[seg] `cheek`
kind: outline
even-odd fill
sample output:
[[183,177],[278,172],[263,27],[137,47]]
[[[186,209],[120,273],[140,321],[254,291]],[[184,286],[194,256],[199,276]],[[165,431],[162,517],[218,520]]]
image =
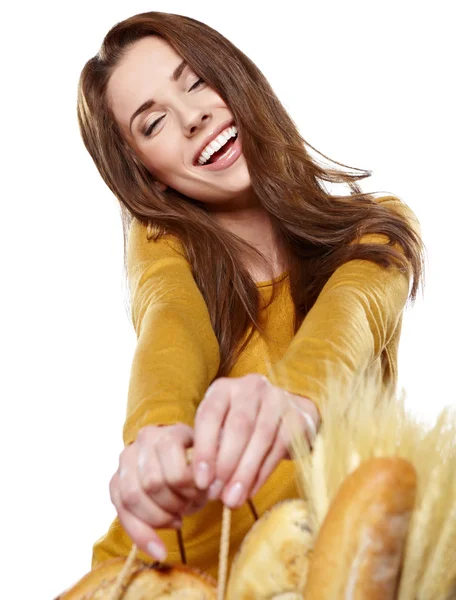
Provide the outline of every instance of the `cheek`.
[[182,159],[179,158],[179,155],[176,151],[176,147],[171,144],[162,144],[148,150],[142,154],[142,158],[149,171],[154,175],[158,177],[163,181],[169,180],[178,169],[182,167]]

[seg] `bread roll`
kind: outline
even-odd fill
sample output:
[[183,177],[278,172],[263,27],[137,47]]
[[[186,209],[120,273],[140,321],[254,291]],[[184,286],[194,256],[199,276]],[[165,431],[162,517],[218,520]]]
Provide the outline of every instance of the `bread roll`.
[[[216,589],[215,582],[209,577],[184,566],[149,565],[141,561],[135,560],[126,581],[126,588],[121,600],[163,600],[168,599],[179,600],[216,600]],[[114,587],[116,580],[126,561],[126,558],[116,558],[104,562],[84,576],[77,584],[60,596],[57,600],[105,600]]]
[[416,475],[414,467],[406,460],[399,458],[375,458],[362,463],[341,485],[330,507],[317,537],[304,594],[305,600],[391,600],[395,599],[406,536],[411,512],[414,506],[416,487]]
[[297,499],[282,502],[276,505],[259,519],[246,536],[232,564],[227,587],[226,600],[243,600],[281,598],[300,598],[306,580],[308,564],[308,555],[313,539],[308,523],[308,515],[305,501]]

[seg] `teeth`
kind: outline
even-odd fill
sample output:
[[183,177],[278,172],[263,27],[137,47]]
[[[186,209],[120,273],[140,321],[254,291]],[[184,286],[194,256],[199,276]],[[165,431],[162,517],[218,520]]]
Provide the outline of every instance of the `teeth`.
[[208,144],[202,152],[197,161],[198,165],[203,165],[209,160],[210,156],[220,149],[228,140],[237,135],[237,130],[235,126],[231,126],[226,129],[220,134],[211,142]]

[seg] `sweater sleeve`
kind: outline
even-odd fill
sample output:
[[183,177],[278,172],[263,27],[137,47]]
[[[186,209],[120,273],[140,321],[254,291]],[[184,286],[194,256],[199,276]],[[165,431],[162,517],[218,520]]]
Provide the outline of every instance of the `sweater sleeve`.
[[[328,399],[330,382],[337,381],[337,389],[342,391],[352,384],[382,352],[394,334],[400,320],[409,294],[410,276],[395,266],[383,267],[371,261],[354,259],[340,266],[327,281],[313,306],[306,316],[283,357],[270,369],[269,378],[274,384],[295,394],[309,398],[320,408]],[[413,212],[404,204],[394,197],[386,197],[377,201],[398,212],[419,232],[419,224]],[[387,235],[367,234],[360,239],[359,243],[388,243]]]
[[182,422],[192,426],[196,409],[206,390],[216,375],[220,359],[218,343],[211,324],[207,307],[192,275],[190,266],[177,239],[167,236],[155,241],[147,239],[147,227],[138,220],[132,219],[127,248],[127,258],[132,318],[137,337],[137,344],[132,362],[128,394],[127,413],[123,433],[125,445],[134,441],[140,429],[149,424],[167,425]]

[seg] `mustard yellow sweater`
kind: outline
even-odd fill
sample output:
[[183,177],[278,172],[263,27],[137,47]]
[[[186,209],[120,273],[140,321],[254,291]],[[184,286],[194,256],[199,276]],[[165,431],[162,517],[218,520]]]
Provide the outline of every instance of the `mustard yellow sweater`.
[[[318,405],[327,400],[324,365],[329,362],[337,379],[349,383],[356,371],[368,372],[385,382],[397,379],[397,354],[403,311],[409,292],[409,277],[394,267],[386,269],[366,260],[353,260],[343,265],[330,277],[297,333],[293,335],[293,309],[287,273],[278,278],[278,292],[273,302],[266,310],[266,328],[264,336],[256,333],[229,375],[236,378],[251,373],[265,373],[275,384],[293,393],[310,398]],[[134,218],[131,226],[128,249],[128,259],[133,321],[138,341],[132,365],[126,420],[123,433],[125,445],[134,441],[140,428],[150,424],[170,424],[181,422],[192,425],[197,406],[216,374],[219,364],[219,350],[206,305],[192,275],[189,263],[178,253],[179,245],[175,238],[165,238],[155,242],[147,240],[145,226]],[[188,563],[216,576],[222,505],[218,502],[210,503],[198,514],[185,518],[182,531]],[[254,499],[254,506],[260,515],[277,502],[297,496],[292,463],[284,459]],[[116,517],[108,532],[94,544],[92,567],[113,556],[127,556],[132,544]],[[232,514],[231,559],[254,521],[249,507],[245,505]],[[160,533],[169,551],[168,562],[181,563],[176,531],[163,529]],[[396,198],[387,196],[377,200],[417,221],[412,212]],[[271,291],[272,282],[258,283],[261,294],[266,300]],[[362,241],[386,243],[386,236],[366,235]],[[139,553],[140,558],[151,561],[149,556]]]

